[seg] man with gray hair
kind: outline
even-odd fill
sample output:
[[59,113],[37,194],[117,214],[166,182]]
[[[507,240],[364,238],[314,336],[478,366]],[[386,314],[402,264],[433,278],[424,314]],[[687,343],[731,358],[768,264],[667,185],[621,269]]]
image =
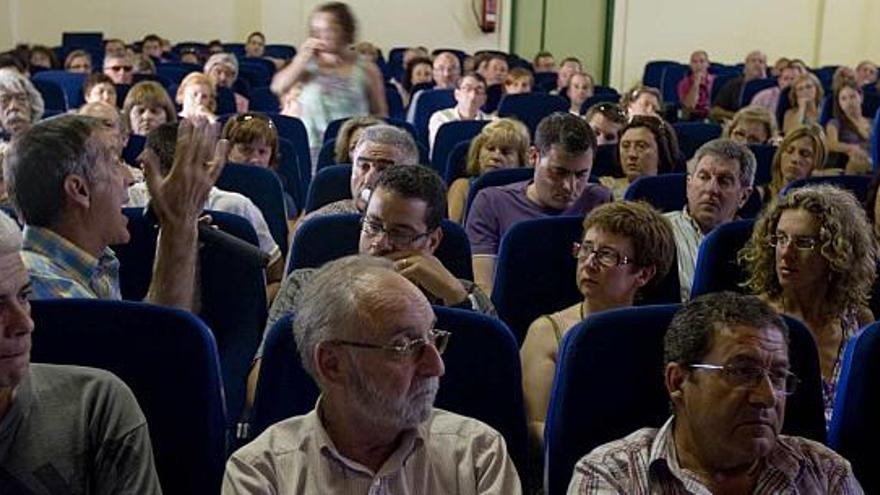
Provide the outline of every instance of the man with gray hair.
[[297,228],[293,231],[295,236],[299,226],[312,218],[331,214],[350,213],[361,213],[365,211],[369,195],[380,173],[390,165],[415,165],[419,163],[419,155],[416,143],[408,132],[395,126],[382,124],[364,128],[351,155],[352,159],[352,169],[350,181],[351,198],[336,201],[307,214],[297,223]]
[[501,435],[484,423],[432,407],[445,366],[441,357],[450,333],[434,328],[436,318],[426,298],[417,287],[396,271],[391,261],[378,257],[350,256],[329,263],[316,272],[300,294],[293,331],[302,365],[315,381],[322,393],[312,413],[291,418],[275,424],[229,458],[223,484],[223,494],[306,493],[398,493],[521,494],[520,482]]
[[[6,156],[4,166],[8,192],[25,223],[23,257],[30,274],[35,298],[87,298],[120,299],[119,262],[109,245],[128,243],[127,217],[120,211],[127,199],[131,178],[115,153],[118,147],[117,136],[101,121],[91,117],[66,115],[39,123],[14,140]],[[224,166],[228,145],[227,140],[216,141],[220,129],[201,118],[182,122],[171,174],[162,178],[155,153],[146,153],[142,156],[152,208],[160,227],[152,280],[147,296],[148,302],[189,310],[193,308],[198,221],[208,192]]]
[[133,81],[133,75],[134,65],[130,56],[125,52],[119,53],[106,53],[104,58],[102,70],[104,74],[111,78],[115,84],[120,84],[131,85]]
[[32,290],[27,271],[21,259],[22,236],[15,222],[0,211],[0,491],[5,494],[70,493],[127,493],[160,494],[161,490],[154,465],[146,420],[129,388],[115,376],[105,371],[83,367],[30,363],[31,337],[35,325],[30,315],[29,297]]
[[43,98],[28,78],[13,70],[5,69],[0,71],[0,128],[12,138],[28,129],[43,116],[44,104]]
[[[233,54],[227,53],[215,53],[206,61],[203,71],[214,83],[218,87],[233,89],[239,73],[239,64],[237,59]],[[236,111],[240,113],[248,111],[249,101],[246,97],[236,92],[234,94],[236,102]]]
[[682,302],[689,299],[699,246],[705,236],[718,226],[734,219],[739,209],[744,206],[752,192],[756,166],[756,158],[748,148],[729,139],[720,138],[707,142],[698,149],[693,159],[688,162],[687,189],[687,203],[682,210],[665,214],[672,224],[677,250],[678,270]]

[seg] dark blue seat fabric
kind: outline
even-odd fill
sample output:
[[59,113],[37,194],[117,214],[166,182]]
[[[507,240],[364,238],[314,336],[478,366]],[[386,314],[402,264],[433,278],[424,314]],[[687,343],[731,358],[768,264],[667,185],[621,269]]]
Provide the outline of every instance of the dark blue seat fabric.
[[737,261],[738,252],[743,248],[750,237],[754,226],[754,220],[747,219],[728,222],[717,227],[704,238],[700,245],[697,255],[696,264],[690,297],[694,298],[707,293],[724,291],[747,292],[740,284],[746,280],[746,274]]
[[494,84],[487,87],[486,92],[486,102],[480,109],[485,113],[494,113],[497,109],[501,99],[504,95],[503,86],[502,84]]
[[224,43],[223,46],[225,52],[231,53],[235,55],[240,58],[245,56],[245,52],[244,43]]
[[123,151],[122,155],[125,162],[134,166],[138,166],[138,156],[142,153],[146,141],[146,137],[132,134],[130,135],[127,143]]
[[307,165],[301,165],[299,161],[300,155],[291,141],[283,137],[279,137],[279,155],[277,173],[284,189],[294,202],[299,212],[305,207],[306,196],[311,175],[311,171],[306,169]]
[[777,149],[775,146],[768,144],[761,144],[755,145],[753,144],[748,146],[755,156],[757,163],[757,167],[755,173],[755,186],[767,184],[772,180],[772,162]]
[[351,199],[350,179],[351,175],[351,165],[345,164],[341,165],[332,165],[319,169],[309,188],[304,210],[305,214],[314,211],[327,204],[343,199]]
[[[687,174],[681,173],[668,173],[655,176],[644,176],[637,179],[628,187],[624,194],[624,199],[632,201],[644,200],[662,212],[680,211],[684,207],[687,201]],[[763,205],[758,191],[754,190],[746,202],[736,213],[743,218],[755,218],[760,212]]]
[[219,493],[226,455],[225,410],[217,347],[210,330],[200,319],[185,311],[133,302],[67,299],[32,301],[32,314],[37,331],[33,333],[32,362],[97,367],[113,372],[131,388],[147,420],[159,480],[165,494]]
[[614,93],[600,93],[586,99],[580,109],[580,114],[585,115],[589,108],[597,104],[604,103],[619,103],[621,98],[620,94]]
[[224,87],[216,87],[216,114],[220,115],[221,114],[235,113],[237,111],[237,107],[235,99],[235,94],[231,89]]
[[[526,439],[526,421],[521,384],[521,374],[518,348],[515,340],[504,324],[496,319],[474,312],[435,306],[436,326],[452,333],[444,355],[445,373],[440,379],[440,387],[435,403],[436,407],[483,421],[497,430],[504,436],[510,456],[521,472],[525,473]],[[313,380],[302,367],[292,329],[292,315],[287,315],[276,323],[268,334],[258,380],[253,415],[253,431],[256,436],[271,424],[286,418],[307,413],[314,407],[319,391]]]
[[[660,427],[669,416],[669,399],[664,383],[663,339],[671,319],[680,306],[676,304],[638,307],[607,311],[591,316],[568,332],[561,343],[555,379],[545,426],[545,442],[547,493],[551,495],[564,494],[577,461],[597,446],[623,437],[643,427]],[[789,357],[792,371],[802,380],[796,392],[788,398],[783,433],[802,436],[822,442],[826,440],[818,356],[812,335],[802,323],[786,317],[790,332]]]
[[880,474],[876,467],[876,446],[880,440],[880,397],[877,392],[880,387],[880,324],[874,323],[865,328],[860,334],[848,343],[844,356],[838,384],[831,424],[829,430],[829,444],[832,448],[851,462],[854,473],[866,493],[878,493],[880,489]]
[[689,66],[682,64],[670,64],[665,67],[663,72],[660,89],[664,103],[672,104],[679,103],[679,98],[677,90],[677,86],[680,81],[689,74]]
[[[361,228],[360,224],[361,214],[336,214],[312,218],[302,224],[293,240],[287,269],[287,273],[300,268],[316,268],[332,260],[358,253]],[[434,254],[453,275],[460,279],[473,280],[470,245],[463,228],[453,222],[444,219],[440,225],[443,232],[443,237]]]
[[66,49],[99,49],[103,50],[103,32],[71,32],[62,32],[62,46]]
[[656,60],[648,62],[645,66],[642,79],[642,84],[659,89],[661,88],[663,73],[666,67],[670,65],[675,65],[679,63],[674,61]]
[[286,60],[292,59],[297,54],[295,47],[291,45],[281,44],[269,44],[265,46],[265,55],[271,57]]
[[45,70],[34,74],[32,77],[33,82],[40,81],[50,81],[55,83],[62,88],[66,96],[67,104],[69,108],[77,108],[84,103],[84,97],[82,91],[82,87],[87,76],[84,74],[67,72],[62,70]]
[[[346,117],[332,121],[328,124],[323,137],[324,142],[337,138],[339,131],[342,126],[350,117]],[[391,117],[383,119],[389,124],[403,129],[410,133],[414,140],[418,141],[417,134],[414,126],[408,122],[402,119],[390,118]]]
[[783,126],[784,120],[784,115],[787,110],[791,107],[791,103],[789,99],[791,88],[790,86],[781,90],[777,105],[776,114],[777,122],[780,128]]
[[786,185],[780,192],[780,195],[784,195],[789,191],[798,188],[810,185],[823,184],[835,186],[849,191],[853,193],[859,203],[863,204],[866,200],[871,179],[869,176],[861,176],[841,175],[839,176],[825,176],[809,177],[795,180]]
[[534,76],[535,84],[533,90],[547,93],[552,90],[556,89],[558,80],[558,72],[546,72],[544,73],[535,73]]
[[456,143],[452,148],[447,157],[445,166],[444,179],[447,185],[451,185],[453,181],[458,178],[466,176],[467,157],[471,142],[470,139]]
[[449,155],[454,147],[459,143],[463,141],[468,141],[479,134],[488,121],[454,121],[443,124],[439,127],[435,139],[430,163],[432,168],[440,174],[444,173],[447,160]]
[[405,119],[405,111],[402,98],[396,86],[387,82],[385,85],[385,97],[388,110],[388,114],[391,118],[400,119]]
[[[178,86],[187,75],[193,72],[200,72],[202,68],[198,66],[190,64],[172,63],[161,63],[156,65],[156,70],[157,74],[168,79]],[[174,99],[172,95],[172,102]]]
[[767,78],[749,80],[744,84],[740,99],[740,107],[744,107],[749,105],[756,94],[762,90],[778,86],[777,78],[769,77]]
[[680,122],[672,125],[678,137],[680,151],[685,159],[690,159],[699,147],[705,143],[721,136],[721,126],[713,123],[691,122]]
[[417,100],[411,104],[415,105],[413,112],[413,121],[411,122],[415,128],[417,133],[417,140],[426,144],[428,143],[428,126],[430,118],[434,112],[448,108],[454,107],[456,103],[453,89],[434,89],[421,92]]
[[597,147],[594,160],[593,167],[591,171],[591,175],[597,177],[607,176],[618,177],[623,177],[624,175],[618,161],[618,144],[604,144]]
[[336,139],[332,139],[328,140],[325,140],[321,146],[318,156],[316,170],[319,171],[325,167],[336,164],[335,149]]
[[870,152],[874,170],[876,171],[880,166],[880,109],[878,109],[873,116],[873,122],[870,140]]
[[484,188],[504,185],[532,179],[534,172],[533,168],[522,167],[520,168],[502,169],[491,171],[480,176],[471,186],[469,190],[466,202],[464,216],[462,220],[462,226],[466,223],[467,214],[474,199],[479,192]]
[[288,237],[288,227],[282,186],[277,175],[272,170],[250,165],[229,163],[224,168],[216,183],[218,188],[244,195],[254,203],[263,215],[272,236],[281,251],[282,255],[286,257]]
[[153,81],[161,84],[168,92],[175,83],[169,79],[163,76],[156,74],[133,74],[132,79],[132,84],[136,84],[143,81]]
[[251,88],[269,86],[274,70],[274,64],[266,59],[246,57],[239,60],[239,78],[246,80]]
[[525,94],[506,95],[498,105],[498,117],[512,117],[521,121],[529,128],[530,134],[533,138],[540,121],[545,117],[555,112],[567,112],[569,108],[568,102],[560,96],[541,93],[523,93]]
[[34,86],[42,96],[45,110],[64,112],[69,108],[66,95],[60,84],[54,81],[36,79],[32,81]]

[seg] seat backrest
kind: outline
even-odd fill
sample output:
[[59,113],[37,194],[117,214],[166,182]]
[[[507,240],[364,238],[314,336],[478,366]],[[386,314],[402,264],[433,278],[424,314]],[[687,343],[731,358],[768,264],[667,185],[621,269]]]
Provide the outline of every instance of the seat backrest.
[[671,65],[678,64],[678,62],[672,61],[657,60],[646,63],[643,74],[642,80],[642,84],[659,89],[660,89],[662,82],[663,72],[667,65]]
[[607,93],[597,93],[585,100],[580,109],[580,114],[585,115],[589,108],[597,104],[605,102],[612,103],[619,103],[621,96],[617,93],[605,92]]
[[880,415],[880,397],[877,393],[880,385],[880,323],[873,323],[865,328],[858,336],[850,340],[845,351],[838,384],[831,423],[829,430],[829,444],[832,448],[851,462],[853,471],[866,493],[877,493],[880,489],[880,474],[876,467],[876,446],[880,440],[880,424],[877,419]]
[[486,92],[486,102],[480,109],[485,113],[493,113],[496,111],[501,99],[504,95],[503,86],[502,84],[492,84],[487,87]]
[[[175,84],[180,84],[187,75],[193,72],[198,72],[202,69],[188,64],[170,63],[164,63],[156,64],[156,73],[170,80]],[[173,96],[171,101],[174,101]]]
[[654,176],[641,176],[628,186],[624,195],[624,199],[630,201],[644,200],[662,212],[680,211],[687,202],[686,189],[686,173],[667,173]]
[[269,44],[265,46],[265,54],[270,57],[278,58],[284,60],[288,60],[293,58],[297,52],[294,46],[283,44]]
[[531,179],[534,174],[534,169],[529,167],[519,167],[521,168],[502,169],[491,171],[483,174],[472,184],[468,192],[465,209],[465,213],[462,222],[463,226],[466,222],[467,214],[471,204],[479,191],[485,188],[499,186]]
[[696,264],[690,297],[694,298],[707,293],[724,291],[745,292],[744,288],[739,285],[746,280],[746,274],[738,262],[737,257],[739,252],[750,238],[754,227],[754,220],[746,219],[727,222],[717,227],[704,238],[699,247],[696,260]]
[[[440,379],[440,386],[435,405],[446,410],[481,420],[499,431],[505,438],[509,454],[521,472],[525,472],[526,444],[526,421],[521,384],[521,373],[517,343],[505,325],[496,319],[474,312],[435,306],[436,326],[452,333],[444,355],[445,373]],[[314,382],[302,367],[292,329],[293,315],[289,314],[277,322],[267,335],[258,381],[253,414],[253,431],[256,436],[271,424],[292,416],[305,414],[313,408],[319,392]]]
[[880,108],[874,113],[871,136],[870,139],[870,151],[874,170],[876,171],[880,166]]
[[682,64],[670,64],[665,67],[663,73],[660,88],[664,104],[676,104],[680,101],[677,90],[677,86],[680,81],[689,74],[689,66]]
[[72,73],[61,70],[45,70],[33,74],[32,81],[51,81],[59,85],[63,90],[66,96],[67,102],[69,108],[77,108],[84,103],[84,98],[82,88],[87,75],[79,73]]
[[618,144],[604,144],[597,146],[591,175],[595,177],[609,176],[616,177],[623,177],[624,175],[618,161]]
[[298,211],[302,211],[305,205],[307,191],[311,175],[311,170],[306,170],[305,165],[301,165],[299,161],[299,155],[293,144],[287,138],[279,137],[279,156],[277,172],[279,178],[285,191],[293,200],[296,205]]
[[343,199],[351,199],[350,179],[352,166],[347,164],[333,165],[327,166],[318,170],[316,175],[309,187],[304,210],[306,214],[328,204]]
[[453,121],[441,125],[438,129],[431,155],[431,167],[440,174],[444,172],[446,163],[449,155],[457,144],[461,142],[470,140],[479,134],[490,121]]
[[863,204],[866,200],[871,179],[871,176],[863,176],[842,175],[838,176],[823,176],[809,177],[792,181],[781,190],[780,194],[785,195],[788,191],[805,186],[819,184],[825,184],[835,186],[851,192],[856,198],[859,203]]
[[535,73],[534,76],[535,82],[534,91],[548,92],[555,89],[558,81],[558,72],[546,72],[544,73]]
[[286,116],[276,112],[265,112],[271,118],[277,129],[280,137],[289,140],[293,145],[297,158],[303,182],[302,191],[305,191],[311,179],[312,165],[307,132],[304,125],[301,120],[295,117]]
[[[669,399],[664,383],[663,339],[669,324],[680,305],[659,305],[612,310],[596,314],[571,329],[563,339],[557,359],[557,368],[545,429],[546,479],[549,483],[547,493],[553,495],[565,493],[576,462],[595,447],[627,435],[643,427],[660,427],[669,416]],[[783,433],[805,436],[821,442],[825,441],[825,431],[818,354],[811,334],[799,321],[785,317],[790,330],[789,356],[792,370],[802,381],[796,393],[787,398],[786,417]]]
[[385,97],[388,110],[388,114],[390,117],[400,119],[405,118],[405,112],[402,97],[396,86],[389,83],[385,83]]
[[334,137],[333,139],[325,140],[321,146],[318,156],[317,161],[316,171],[319,171],[323,168],[331,165],[336,164],[335,147],[337,141]]
[[453,89],[432,89],[420,92],[418,99],[413,103],[415,107],[413,114],[415,119],[411,122],[415,128],[417,133],[417,140],[423,143],[428,143],[428,124],[430,119],[434,112],[444,109],[454,107],[456,103]]
[[283,256],[286,256],[288,237],[288,226],[282,186],[277,175],[271,170],[256,166],[230,163],[225,166],[216,182],[216,187],[225,190],[242,194],[252,201],[261,212],[275,242],[279,247]]
[[755,79],[745,82],[740,100],[740,107],[744,107],[749,105],[756,94],[762,90],[778,86],[777,78],[769,77],[767,78]]
[[525,94],[508,95],[504,96],[498,106],[498,117],[513,117],[521,121],[529,128],[530,136],[534,137],[539,122],[545,117],[555,112],[567,112],[569,108],[568,102],[560,96],[541,93],[523,93]]
[[69,107],[66,95],[60,84],[55,81],[35,79],[32,82],[34,86],[42,96],[45,110],[57,111],[62,112],[67,111]]
[[237,107],[235,97],[235,93],[231,89],[224,87],[216,87],[216,114],[220,115],[221,114],[234,113],[237,111]]
[[775,146],[768,144],[753,144],[748,146],[755,156],[757,163],[754,182],[755,186],[767,184],[772,180],[772,162],[777,149]]
[[714,102],[717,96],[720,91],[727,83],[736,78],[738,74],[730,72],[725,71],[717,73],[711,89],[710,96],[710,101]]
[[165,494],[219,493],[226,455],[224,398],[216,345],[210,330],[200,319],[184,311],[140,303],[117,301],[61,299],[32,301],[32,314],[37,330],[33,335],[32,362],[88,366],[112,371],[131,388],[147,420],[157,472]]
[[721,126],[713,123],[693,122],[679,122],[672,125],[677,135],[679,144],[679,148],[682,154],[685,159],[690,159],[699,147],[708,142],[721,136]]
[[[312,218],[303,223],[293,241],[287,269],[287,273],[300,268],[317,268],[330,261],[349,255],[358,253],[361,227],[359,214],[335,214]],[[453,275],[460,279],[473,280],[470,245],[463,228],[459,225],[445,219],[441,223],[443,237],[434,254]]]
[[469,140],[458,142],[453,146],[446,159],[444,178],[446,184],[450,185],[457,179],[466,175],[467,161],[467,157],[471,143]]

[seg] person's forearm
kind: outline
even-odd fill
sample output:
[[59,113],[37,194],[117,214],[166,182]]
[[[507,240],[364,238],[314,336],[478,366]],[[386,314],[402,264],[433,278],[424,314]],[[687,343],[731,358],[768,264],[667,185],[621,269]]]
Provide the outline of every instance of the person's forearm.
[[305,72],[309,59],[304,56],[296,56],[288,66],[276,73],[271,82],[270,88],[272,92],[278,96],[282,96],[298,81],[302,78]]
[[695,109],[698,102],[699,91],[700,85],[695,81],[690,87],[684,98],[682,100],[682,104],[687,110],[691,111]]
[[193,297],[195,284],[198,234],[197,227],[197,222],[194,218],[193,222],[186,222],[181,226],[162,226],[159,233],[156,257],[153,269],[152,279],[146,300],[154,304],[182,309],[188,311],[193,311]]

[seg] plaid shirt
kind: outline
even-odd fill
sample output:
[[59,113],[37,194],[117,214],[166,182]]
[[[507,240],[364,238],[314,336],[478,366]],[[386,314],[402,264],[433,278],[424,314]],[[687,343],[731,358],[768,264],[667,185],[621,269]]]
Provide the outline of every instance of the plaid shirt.
[[[673,417],[661,428],[643,428],[622,439],[600,446],[581,459],[577,464],[568,490],[568,494],[625,494],[629,495],[650,494],[689,494],[712,495],[710,491],[697,476],[679,465],[673,435]],[[862,489],[853,474],[849,462],[823,445],[804,438],[779,435],[775,448],[766,458],[752,494],[804,493],[815,494],[863,494]]]
[[77,298],[121,299],[119,284],[119,262],[111,248],[105,248],[100,258],[93,257],[63,237],[48,229],[30,226],[25,226],[23,233],[23,244],[22,257],[30,276],[34,299]]

